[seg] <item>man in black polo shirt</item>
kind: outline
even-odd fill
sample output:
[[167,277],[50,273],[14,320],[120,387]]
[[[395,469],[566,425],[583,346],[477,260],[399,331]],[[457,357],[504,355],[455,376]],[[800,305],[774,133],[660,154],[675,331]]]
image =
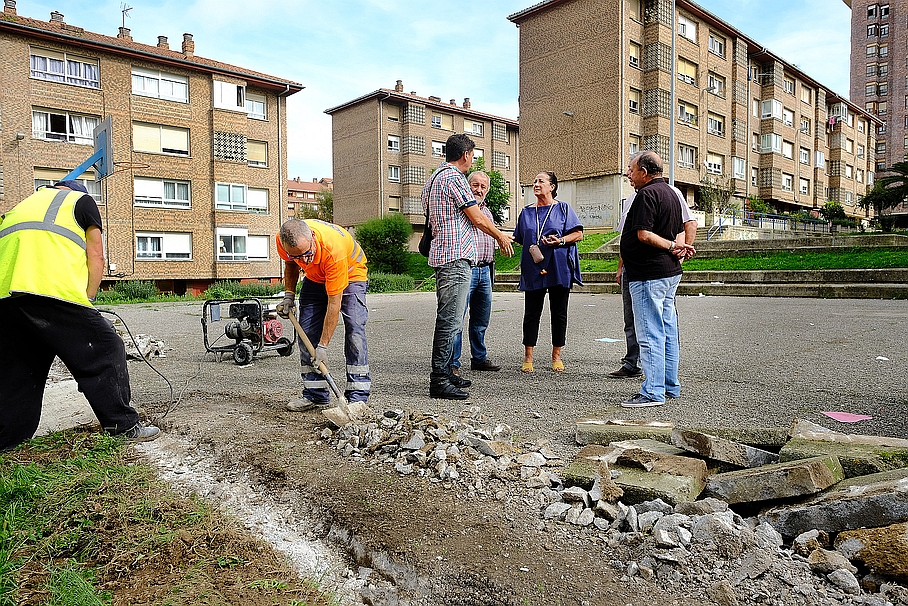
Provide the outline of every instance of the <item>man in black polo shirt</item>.
[[662,406],[667,398],[680,397],[680,385],[678,377],[679,349],[675,295],[682,274],[681,260],[696,253],[695,248],[684,241],[684,226],[676,194],[662,178],[662,160],[655,152],[647,151],[632,158],[626,174],[637,193],[627,218],[620,242],[620,252],[627,278],[632,301],[635,329],[640,348],[641,365],[646,377],[638,393],[621,404],[627,408]]

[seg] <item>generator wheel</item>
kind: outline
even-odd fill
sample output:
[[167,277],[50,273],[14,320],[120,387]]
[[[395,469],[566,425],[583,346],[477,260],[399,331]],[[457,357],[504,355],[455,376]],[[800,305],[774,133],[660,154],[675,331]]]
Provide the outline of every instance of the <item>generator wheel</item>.
[[280,337],[276,343],[277,347],[277,351],[279,355],[283,357],[290,356],[293,351],[293,342],[286,337]]
[[252,362],[253,356],[253,350],[250,344],[244,342],[238,344],[233,351],[233,358],[236,364],[240,366],[247,365]]

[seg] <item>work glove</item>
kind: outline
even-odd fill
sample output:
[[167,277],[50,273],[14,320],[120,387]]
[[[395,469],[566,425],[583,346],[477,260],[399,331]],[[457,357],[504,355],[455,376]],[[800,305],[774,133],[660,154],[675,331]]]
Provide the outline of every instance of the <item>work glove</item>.
[[284,318],[289,318],[291,313],[294,313],[295,305],[295,294],[287,290],[281,303],[277,305],[276,310],[279,315]]
[[328,349],[326,345],[318,344],[315,350],[314,366],[317,368],[323,363],[327,365],[328,357]]

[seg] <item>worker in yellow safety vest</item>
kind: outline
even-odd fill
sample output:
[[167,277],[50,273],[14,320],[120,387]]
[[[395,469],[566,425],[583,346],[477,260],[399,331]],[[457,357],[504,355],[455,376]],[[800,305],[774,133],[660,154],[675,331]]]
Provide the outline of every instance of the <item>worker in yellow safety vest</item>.
[[104,269],[101,216],[96,203],[81,182],[69,179],[37,191],[0,217],[0,317],[4,318],[5,344],[0,350],[0,451],[10,449],[31,438],[38,427],[45,384],[55,356],[59,357],[69,369],[105,431],[133,441],[145,441],[157,438],[161,429],[144,425],[130,403],[131,396],[124,344],[110,324],[92,305],[100,284]]

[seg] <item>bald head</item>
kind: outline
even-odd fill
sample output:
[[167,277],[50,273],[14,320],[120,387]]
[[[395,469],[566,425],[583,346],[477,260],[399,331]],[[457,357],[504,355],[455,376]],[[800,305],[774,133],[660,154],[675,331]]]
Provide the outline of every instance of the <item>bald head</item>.
[[312,237],[312,233],[310,228],[304,221],[297,219],[290,219],[281,226],[280,233],[280,240],[285,249],[298,248],[308,249],[311,243]]

